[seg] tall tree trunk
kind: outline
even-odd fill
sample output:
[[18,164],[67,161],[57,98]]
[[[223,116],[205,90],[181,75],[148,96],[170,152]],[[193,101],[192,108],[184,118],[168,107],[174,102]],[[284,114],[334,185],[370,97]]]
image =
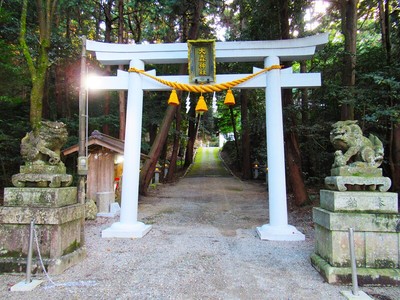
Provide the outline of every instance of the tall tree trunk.
[[[108,1],[104,4],[105,24],[105,42],[110,44],[111,40],[112,26],[112,22],[113,22],[111,13],[114,0],[106,0]],[[104,116],[108,116],[110,112],[110,102],[111,96],[110,92],[105,92],[104,97],[104,105],[103,112]],[[104,134],[110,135],[109,124],[105,122],[102,129]],[[106,75],[111,75],[111,66],[107,66],[105,67]]]
[[53,19],[57,3],[57,0],[48,0],[44,1],[40,0],[36,0],[39,31],[39,53],[35,64],[30,52],[30,48],[26,42],[26,23],[28,7],[28,1],[24,0],[22,5],[21,22],[20,35],[19,39],[23,54],[27,62],[29,71],[31,76],[32,86],[30,100],[30,124],[35,134],[38,134],[42,118],[43,111],[43,97],[47,72],[49,65],[49,60],[50,38]]
[[[288,116],[286,119],[287,131],[285,135],[285,142],[286,162],[288,170],[288,176],[293,193],[294,199],[294,204],[298,206],[303,205],[308,199],[308,194],[304,182],[301,166],[301,156],[297,136],[293,129],[296,126],[295,121],[296,120],[295,116]],[[289,38],[289,23],[288,4],[288,0],[280,1],[280,12],[281,22],[280,26],[281,30],[281,36],[284,40]],[[293,99],[292,90],[283,90],[282,97],[283,95],[283,107],[293,106]],[[292,64],[287,62],[286,66],[290,66]],[[291,119],[292,124],[289,124]]]
[[[248,113],[248,100],[249,94],[247,90],[243,89],[240,93],[241,111],[241,120],[242,132],[241,137],[242,159],[242,179],[248,180],[252,178],[252,174],[250,156],[250,133]],[[245,10],[243,0],[240,0],[240,11],[239,15],[240,23],[240,29],[243,34],[247,28],[247,19],[243,12]]]
[[[308,96],[308,88],[302,88],[301,91],[301,121],[303,126],[309,126],[310,112]],[[308,155],[306,155],[302,157],[302,166],[303,170],[309,174],[309,176],[312,176],[311,163],[312,158]],[[301,62],[300,63],[300,73],[305,73],[307,72],[306,63],[307,62],[303,61]],[[306,144],[308,144],[309,140],[308,136],[303,134],[301,142],[302,141]]]
[[194,150],[194,146],[197,134],[196,127],[196,120],[195,105],[193,100],[192,102],[192,96],[190,100],[191,102],[191,107],[189,113],[188,135],[188,141],[186,146],[184,167],[186,168],[190,166],[193,162]]
[[378,0],[379,15],[379,19],[381,27],[382,45],[385,51],[386,55],[387,65],[390,65],[391,61],[391,45],[390,34],[389,13],[389,1],[380,0],[379,2]]
[[54,69],[55,75],[55,90],[56,110],[56,114],[57,118],[60,116],[64,116],[66,115],[65,111],[66,109],[65,108],[67,104],[65,100],[65,95],[64,91],[65,86],[64,84],[65,80],[64,73],[65,70],[62,70],[59,66],[55,66],[55,71]]
[[[147,190],[153,176],[156,165],[160,155],[168,136],[168,132],[174,117],[175,117],[177,106],[169,106],[167,109],[163,120],[158,133],[149,153],[150,159],[146,160],[145,164],[144,164],[140,173],[139,191],[142,195],[146,194]],[[194,2],[192,7],[193,11],[188,37],[189,39],[193,39],[197,38],[199,30],[201,18],[201,13],[204,7],[204,0],[200,0]],[[183,65],[178,73],[183,74],[187,68],[187,66]]]
[[[390,122],[389,149],[388,157],[389,161],[391,177],[392,181],[392,190],[395,192],[400,192],[400,125],[393,122]],[[386,63],[389,67],[391,63],[391,42],[390,35],[389,12],[389,0],[378,0],[379,13],[381,29],[382,45],[384,49],[386,56]],[[389,107],[393,107],[394,103],[392,98],[388,102]]]
[[399,193],[400,191],[400,124],[394,124],[392,123],[390,142],[389,160],[390,164],[392,179],[392,190],[395,192]]
[[248,111],[248,91],[243,89],[240,93],[241,111],[241,119],[242,135],[241,139],[242,153],[242,179],[246,180],[251,179],[251,172],[250,149],[250,138],[249,134],[250,130],[249,128]]
[[[298,142],[298,138],[296,134],[292,128],[296,127],[294,116],[290,116],[286,119],[287,125],[285,136],[285,145],[286,161],[289,181],[291,186],[294,198],[294,205],[299,206],[305,204],[308,199],[308,193],[304,182],[301,165],[301,155]],[[283,90],[283,102],[285,107],[293,105],[293,99],[291,90]],[[289,124],[291,118],[293,123]]]
[[139,189],[140,195],[145,195],[147,192],[147,190],[153,176],[156,165],[168,136],[168,132],[176,112],[177,106],[168,106],[164,118],[162,122],[158,133],[149,153],[150,158],[146,160],[140,172]]
[[232,106],[229,106],[230,115],[231,119],[233,133],[234,135],[234,139],[236,154],[236,164],[238,168],[239,166],[240,157],[238,141],[238,136],[237,131],[235,118],[233,108]]
[[154,142],[156,138],[158,130],[158,125],[154,124],[150,124],[147,129],[149,133],[149,140],[150,138],[149,144],[152,145],[153,145]]
[[[343,60],[344,63],[342,75],[342,84],[349,89],[349,94],[351,98],[353,94],[353,89],[355,85],[356,50],[357,24],[357,8],[358,0],[340,0],[341,12],[342,32],[345,38],[345,50]],[[341,109],[341,120],[354,120],[354,105],[350,103],[343,103]]]
[[[125,139],[126,123],[126,95],[125,91],[120,91],[119,94],[119,139],[123,140]],[[123,68],[124,67],[120,68],[123,69]]]
[[[175,132],[174,136],[173,149],[171,155],[170,164],[168,174],[166,179],[167,183],[173,181],[175,175],[177,162],[178,158],[178,154],[180,147],[181,122],[182,118],[181,111],[181,106],[179,105],[176,112],[175,119]],[[180,96],[183,94],[179,92]]]
[[[188,167],[193,161],[194,149],[195,141],[197,137],[197,134],[199,126],[200,117],[196,118],[196,114],[194,110],[193,103],[191,103],[191,109],[189,113],[188,143],[187,143],[185,155],[185,167]],[[194,1],[194,6],[192,9],[192,18],[190,21],[190,27],[188,31],[188,36],[183,35],[184,42],[186,38],[193,40],[197,38],[198,36],[201,19],[201,14],[204,7],[204,0],[200,0],[198,1]],[[184,23],[184,28],[183,32],[186,33],[185,26],[186,28],[186,18],[184,18],[183,25]],[[198,119],[198,124],[194,123],[196,119]]]
[[[119,97],[119,139],[123,140],[125,139],[126,121],[126,95],[125,91],[122,90],[118,92]],[[124,36],[124,0],[119,0],[118,3],[119,20],[118,23],[119,24],[118,29],[118,43],[124,43],[123,34]],[[119,65],[118,69],[122,70],[124,69],[124,65]]]

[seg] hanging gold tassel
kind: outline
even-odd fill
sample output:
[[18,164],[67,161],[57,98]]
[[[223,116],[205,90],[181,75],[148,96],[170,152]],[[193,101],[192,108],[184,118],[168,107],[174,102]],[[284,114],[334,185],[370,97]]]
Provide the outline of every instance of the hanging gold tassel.
[[208,110],[204,97],[201,95],[199,98],[199,99],[196,106],[195,111],[198,113],[202,113],[208,111]]
[[232,93],[231,89],[228,89],[224,102],[224,104],[228,106],[232,106],[235,105],[235,101],[233,93]]
[[180,104],[179,101],[177,94],[175,89],[174,88],[171,92],[168,102],[168,105],[177,106]]

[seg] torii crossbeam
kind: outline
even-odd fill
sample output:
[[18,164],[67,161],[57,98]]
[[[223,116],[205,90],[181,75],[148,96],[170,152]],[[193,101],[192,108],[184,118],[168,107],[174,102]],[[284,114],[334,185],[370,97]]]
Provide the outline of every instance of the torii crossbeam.
[[[264,88],[266,96],[266,113],[268,169],[269,209],[269,223],[257,228],[260,239],[288,241],[297,241],[305,239],[304,235],[288,223],[283,130],[281,88],[294,88],[317,87],[321,85],[321,78],[319,73],[293,73],[291,68],[271,70],[233,88],[238,89],[245,89]],[[117,76],[106,76],[98,77],[96,86],[88,88],[100,90],[128,90],[123,179],[120,221],[115,223],[110,227],[102,231],[102,238],[139,238],[144,236],[152,227],[138,221],[138,195],[143,99],[143,91],[166,91],[172,88],[134,72],[118,71]],[[270,41],[216,42],[216,62],[250,62],[263,61],[266,68],[275,65],[279,65],[281,61],[304,60],[309,59],[314,55],[316,50],[328,42],[328,34],[322,34],[298,39]],[[96,52],[96,57],[101,64],[108,65],[127,65],[131,68],[144,69],[145,64],[168,64],[187,63],[188,57],[188,48],[186,43],[128,45],[130,44],[108,44],[87,40],[86,45],[87,50]],[[226,82],[245,77],[250,74],[216,75],[216,83]],[[160,76],[160,78],[176,82],[189,83],[189,76]],[[153,76],[155,71],[150,71]]]

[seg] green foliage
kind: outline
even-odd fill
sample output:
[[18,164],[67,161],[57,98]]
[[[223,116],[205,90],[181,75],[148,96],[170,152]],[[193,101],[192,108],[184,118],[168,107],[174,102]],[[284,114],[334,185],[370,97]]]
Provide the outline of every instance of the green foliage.
[[[305,27],[307,22],[304,17],[306,10],[314,1],[304,0],[300,1],[288,1],[288,9],[290,32],[295,36],[302,37],[325,31],[330,31],[330,42],[306,63],[307,72],[321,72],[322,87],[305,91],[297,89],[293,91],[294,99],[293,105],[285,107],[285,130],[297,133],[299,138],[303,170],[309,183],[321,182],[322,178],[329,174],[333,150],[329,140],[330,125],[340,119],[340,107],[344,104],[354,104],[356,117],[366,133],[373,132],[378,135],[388,149],[391,124],[400,122],[400,66],[397,59],[400,53],[400,12],[395,6],[396,2],[391,2],[390,25],[391,46],[391,63],[383,47],[376,1],[360,1],[357,44],[356,86],[349,88],[342,85],[344,47],[338,6],[332,4],[325,14],[313,15],[320,24],[312,29]],[[81,43],[80,37],[85,34],[88,39],[104,41],[104,1],[61,0],[58,7],[56,24],[53,28],[49,53],[50,70],[46,79],[44,116],[49,119],[60,119],[67,124],[69,133],[67,147],[78,142],[78,102]],[[2,185],[8,184],[11,174],[18,172],[20,140],[28,130],[30,77],[18,43],[21,8],[21,0],[2,1],[0,9],[0,84],[0,161]],[[216,38],[217,25],[226,27],[226,39],[231,40],[262,40],[279,38],[281,34],[282,1],[239,0],[229,1],[204,1],[204,8],[200,17],[200,38]],[[125,43],[169,43],[186,41],[195,6],[200,1],[186,0],[176,0],[142,1],[125,1],[123,20],[125,27]],[[251,149],[251,159],[266,164],[265,94],[263,90],[249,91],[248,111]],[[89,97],[89,134],[96,129],[101,131],[104,124],[109,124],[111,135],[118,136],[119,126],[118,93],[111,93],[110,114],[104,116],[104,93],[90,92]],[[168,93],[145,92],[144,100],[142,151],[147,152],[150,147],[150,137],[162,121],[167,105]],[[204,95],[210,110],[203,115],[198,136],[205,139],[215,138],[215,132],[232,133],[232,123],[229,109],[223,105],[224,93],[218,93],[218,112],[214,116],[211,111],[211,94]],[[34,57],[39,53],[35,2],[30,0],[27,18],[27,42]],[[252,66],[263,67],[262,63],[217,63],[217,73],[252,73]],[[236,104],[233,109],[236,126],[239,133],[239,146],[242,129],[239,91],[234,90]],[[111,10],[112,25],[111,42],[117,41],[117,21],[119,16],[115,0]],[[183,119],[181,125],[181,145],[185,146],[188,123],[190,118],[182,104],[181,110]],[[178,74],[179,69],[177,65],[156,65],[158,75]],[[104,68],[98,64],[92,53],[87,54],[89,72],[104,73]],[[227,143],[225,147],[232,150],[233,160],[240,161],[232,143]],[[167,141],[171,146],[176,130],[172,127]],[[192,107],[196,104],[198,95],[191,94]],[[295,72],[301,68],[298,62],[293,62]],[[180,100],[184,103],[188,93],[183,93]],[[146,65],[146,70],[154,67]],[[113,66],[112,73],[117,72]]]
[[26,117],[28,105],[19,99],[6,97],[0,97],[0,104],[2,108],[0,111],[0,165],[0,186],[9,186],[11,182],[11,176],[19,172],[18,167],[23,162],[19,154],[20,150],[20,143],[26,132],[28,132],[29,127],[29,123]]

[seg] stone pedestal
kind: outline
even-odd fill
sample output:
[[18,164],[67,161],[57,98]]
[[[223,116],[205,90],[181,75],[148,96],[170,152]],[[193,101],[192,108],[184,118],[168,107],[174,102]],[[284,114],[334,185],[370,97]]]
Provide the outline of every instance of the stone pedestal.
[[[4,206],[0,207],[0,272],[25,272],[28,247],[30,221],[34,219],[41,254],[45,267],[50,274],[60,274],[66,269],[82,260],[86,255],[86,250],[83,244],[83,229],[85,213],[84,204],[77,204],[77,187],[63,187],[57,188],[45,187],[41,188],[35,187],[29,187],[5,188]],[[41,270],[35,241],[34,240],[32,272],[37,272]]]
[[97,193],[96,194],[96,202],[98,210],[97,216],[102,217],[115,217],[116,214],[120,211],[119,204],[115,202],[115,193],[113,192],[99,192]]
[[350,227],[354,229],[355,246],[357,267],[358,281],[360,285],[400,285],[400,216],[398,212],[398,202],[396,193],[382,192],[336,191],[320,190],[320,207],[313,209],[313,219],[315,223],[315,252],[311,257],[312,264],[329,283],[351,283],[351,270],[348,231]]

